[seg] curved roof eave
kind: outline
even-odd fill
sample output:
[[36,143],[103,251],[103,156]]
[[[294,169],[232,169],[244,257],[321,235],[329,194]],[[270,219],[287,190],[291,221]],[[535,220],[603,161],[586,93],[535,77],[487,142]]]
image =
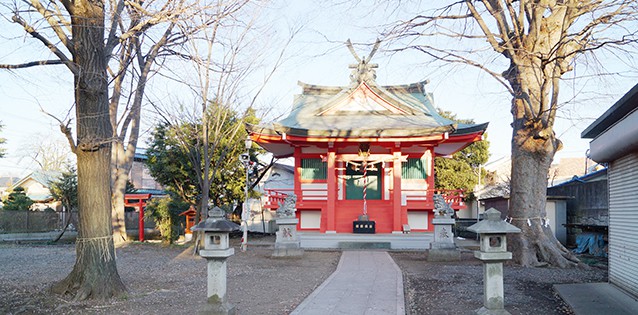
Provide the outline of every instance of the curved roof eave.
[[481,132],[481,134],[485,132],[489,124],[489,122],[486,123],[478,124],[459,124],[458,123],[456,131],[452,134],[457,135],[463,135],[472,133]]

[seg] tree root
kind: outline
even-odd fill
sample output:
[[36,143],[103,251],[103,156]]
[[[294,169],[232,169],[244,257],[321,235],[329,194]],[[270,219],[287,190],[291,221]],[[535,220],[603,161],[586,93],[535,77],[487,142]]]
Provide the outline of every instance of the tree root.
[[567,253],[563,251],[558,247],[553,244],[548,240],[540,240],[539,242],[535,242],[534,246],[538,249],[537,253],[537,257],[539,262],[544,262],[552,266],[563,268],[569,268],[576,267],[578,264],[572,260],[567,258]]
[[545,267],[549,266],[561,268],[588,268],[585,264],[581,263],[577,257],[556,240],[553,234],[548,235],[541,226],[531,227],[524,226],[521,234],[516,234],[511,236],[511,248],[513,252],[514,261],[524,267]]
[[71,295],[73,302],[83,301],[88,299],[105,300],[125,295],[127,291],[122,282],[117,279],[117,281],[107,281],[110,283],[87,281],[82,281],[72,273],[68,277],[54,284],[49,289],[51,293],[62,295]]
[[66,278],[54,284],[50,288],[50,292],[62,295],[73,294],[73,301],[80,301],[90,299],[104,300],[124,295],[127,291],[118,274],[114,257],[115,256],[111,237],[89,239],[76,244],[76,251],[77,253],[76,262],[72,271]]

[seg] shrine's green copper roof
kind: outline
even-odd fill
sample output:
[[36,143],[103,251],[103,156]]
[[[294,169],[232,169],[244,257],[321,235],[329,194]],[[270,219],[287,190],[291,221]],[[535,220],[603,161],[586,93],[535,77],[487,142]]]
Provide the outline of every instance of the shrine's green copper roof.
[[345,87],[325,87],[309,85],[300,83],[303,89],[302,93],[296,96],[290,114],[285,118],[273,124],[272,129],[277,133],[302,136],[345,137],[386,137],[425,136],[444,133],[461,134],[484,131],[488,124],[473,125],[467,124],[460,124],[439,115],[432,103],[432,95],[424,93],[423,86],[426,82],[400,86],[379,86],[363,82],[359,84]]
[[433,104],[432,96],[424,91],[425,81],[407,85],[381,86],[376,83],[376,65],[368,62],[378,47],[377,43],[368,57],[360,58],[354,51],[352,44],[348,41],[348,46],[358,63],[351,65],[352,72],[350,76],[351,82],[348,86],[321,86],[299,83],[302,88],[302,94],[296,95],[290,114],[285,118],[269,126],[248,126],[251,131],[263,134],[283,134],[306,137],[335,137],[354,138],[383,137],[408,137],[438,135],[446,133],[450,135],[461,135],[486,131],[487,124],[461,124],[439,115]]

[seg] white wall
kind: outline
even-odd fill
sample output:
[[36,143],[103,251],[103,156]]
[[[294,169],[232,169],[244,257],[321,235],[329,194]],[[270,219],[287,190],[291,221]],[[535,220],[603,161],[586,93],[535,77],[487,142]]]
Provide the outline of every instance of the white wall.
[[321,211],[315,211],[317,210],[309,211],[311,210],[308,210],[304,211],[300,211],[300,228],[303,229],[318,229],[320,228],[321,218]]
[[424,230],[428,229],[428,216],[430,212],[428,211],[408,211],[407,214],[408,221],[408,225],[409,225],[411,230]]
[[566,245],[567,237],[567,230],[564,224],[566,224],[566,200],[550,200],[546,202],[546,212],[550,227],[554,233],[556,237],[561,244]]

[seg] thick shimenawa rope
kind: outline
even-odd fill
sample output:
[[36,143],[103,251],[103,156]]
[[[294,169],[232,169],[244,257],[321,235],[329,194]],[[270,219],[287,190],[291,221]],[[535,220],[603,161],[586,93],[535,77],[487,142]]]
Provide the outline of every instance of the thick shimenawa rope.
[[540,220],[540,222],[542,226],[549,227],[550,221],[547,217],[539,217],[519,218],[511,217],[507,216],[503,221],[510,223],[513,221],[526,221],[527,225],[531,227],[531,220],[536,220],[536,219]]
[[[113,242],[113,236],[100,236],[102,237],[81,238],[77,238],[76,241],[77,246],[81,248],[90,244],[94,246],[99,248],[99,252],[101,252],[101,257],[103,261],[107,262],[111,260],[113,256],[111,253],[111,247],[109,242]],[[82,259],[82,255],[81,257],[78,259]]]

